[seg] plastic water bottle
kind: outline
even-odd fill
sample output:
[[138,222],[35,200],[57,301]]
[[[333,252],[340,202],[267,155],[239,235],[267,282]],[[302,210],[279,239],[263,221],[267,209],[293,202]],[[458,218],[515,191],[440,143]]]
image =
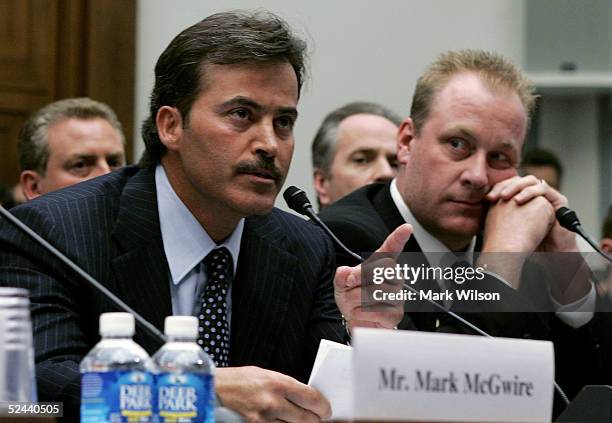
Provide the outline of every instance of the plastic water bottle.
[[[0,287],[0,402],[13,402],[17,401],[28,402],[35,402],[37,399],[35,379],[33,341],[32,336],[32,327],[30,317],[30,304],[27,290],[18,288]],[[0,404],[0,411],[4,406]]]
[[168,342],[159,349],[153,356],[153,361],[156,367],[155,399],[154,404],[156,415],[159,422],[214,422],[214,364],[210,358],[196,342],[198,335],[198,321],[196,317],[190,316],[170,316],[165,318],[165,332]]
[[81,381],[81,422],[153,422],[152,398],[153,378],[153,367],[151,359],[145,351],[131,339],[134,334],[135,324],[133,315],[126,313],[105,313],[100,316],[99,324],[101,340],[80,363]]

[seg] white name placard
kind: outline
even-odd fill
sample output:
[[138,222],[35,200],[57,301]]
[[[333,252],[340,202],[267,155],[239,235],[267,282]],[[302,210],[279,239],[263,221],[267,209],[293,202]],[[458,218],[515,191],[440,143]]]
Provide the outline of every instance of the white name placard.
[[373,329],[356,329],[353,338],[354,417],[358,419],[415,421],[537,423],[551,422],[552,416],[554,369],[554,353],[552,342],[461,335]]

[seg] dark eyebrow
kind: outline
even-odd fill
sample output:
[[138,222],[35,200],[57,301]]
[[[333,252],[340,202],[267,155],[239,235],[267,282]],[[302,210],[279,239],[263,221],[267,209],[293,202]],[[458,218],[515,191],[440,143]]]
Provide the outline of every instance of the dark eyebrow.
[[216,109],[224,109],[237,106],[245,106],[259,111],[263,109],[261,105],[250,99],[246,97],[241,96],[237,96],[226,101],[220,104]]
[[[92,154],[81,154],[77,153],[72,155],[67,158],[67,161],[79,160],[83,160],[88,161],[97,160],[98,155]],[[125,156],[124,152],[117,151],[117,152],[110,153],[104,156],[106,158],[124,158]]]
[[96,155],[88,154],[74,154],[70,156],[69,155],[68,160],[80,159],[83,160],[89,160],[96,159],[97,156]]
[[287,115],[291,116],[294,121],[297,120],[298,116],[298,112],[296,108],[292,107],[284,107],[279,109],[279,114],[283,115]]
[[115,152],[117,153],[113,153],[106,155],[105,159],[108,161],[109,160],[113,160],[123,162],[127,161],[126,160],[125,154],[122,152]]
[[[228,108],[240,106],[248,107],[260,113],[266,110],[266,108],[254,101],[249,98],[242,96],[237,96],[226,101],[220,104],[216,109],[220,111],[224,110]],[[297,119],[298,113],[297,109],[294,107],[282,107],[277,110],[277,114],[288,115],[292,116],[294,120]]]
[[363,147],[361,148],[359,148],[351,152],[351,154],[360,153],[370,154],[378,152],[377,151],[377,150],[373,148]]

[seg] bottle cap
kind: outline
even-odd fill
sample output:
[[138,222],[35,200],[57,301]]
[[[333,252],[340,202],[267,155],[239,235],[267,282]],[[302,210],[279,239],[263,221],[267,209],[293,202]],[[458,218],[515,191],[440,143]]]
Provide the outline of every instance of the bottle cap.
[[113,312],[109,313],[104,313],[100,315],[99,322],[99,331],[101,336],[118,336],[133,337],[135,330],[135,320],[133,314],[122,312]]
[[171,337],[177,337],[198,339],[198,319],[193,316],[169,316],[165,318],[165,335]]

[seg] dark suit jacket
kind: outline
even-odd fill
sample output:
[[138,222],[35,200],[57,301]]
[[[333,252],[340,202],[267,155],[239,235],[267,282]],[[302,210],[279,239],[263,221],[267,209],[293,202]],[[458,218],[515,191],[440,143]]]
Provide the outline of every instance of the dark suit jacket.
[[[290,214],[274,209],[269,215],[247,218],[232,293],[233,308],[231,335],[230,362],[232,366],[253,365],[281,372],[304,381],[309,376],[320,338],[342,341],[344,332],[333,294],[334,256],[332,246],[321,230]],[[157,208],[154,172],[129,166],[111,174],[41,197],[11,211],[25,223],[49,241],[158,328],[162,330],[164,318],[172,314],[169,284],[169,269],[163,249]],[[4,222],[0,222],[0,284],[30,289],[39,398],[44,401],[65,401],[65,413],[78,415],[79,391],[79,363],[98,340],[98,318],[101,313],[117,310],[105,297],[87,285],[40,247]],[[152,354],[161,345],[143,330],[137,330],[135,341]]]
[[[466,313],[461,315],[493,336],[546,339],[553,341],[555,345],[556,379],[571,399],[584,384],[612,384],[612,368],[609,364],[612,350],[612,321],[609,313],[597,313],[592,321],[578,329],[574,329],[563,323],[551,313],[492,313],[488,311],[480,313]],[[405,222],[392,200],[390,192],[390,183],[382,184],[370,184],[350,194],[322,211],[320,217],[332,230],[348,248],[359,254],[373,252],[380,246],[390,232]],[[401,328],[421,330],[472,333],[461,324],[450,318],[437,313],[408,313],[400,325]],[[355,260],[338,248],[336,252],[338,265],[355,265]],[[422,249],[412,237],[406,244],[404,252],[418,252]],[[524,302],[529,301],[529,292],[510,293],[513,301]],[[486,283],[501,285],[501,289],[506,289],[501,282],[485,278]],[[440,327],[436,329],[435,319],[442,321]],[[523,305],[523,309],[530,307]]]

